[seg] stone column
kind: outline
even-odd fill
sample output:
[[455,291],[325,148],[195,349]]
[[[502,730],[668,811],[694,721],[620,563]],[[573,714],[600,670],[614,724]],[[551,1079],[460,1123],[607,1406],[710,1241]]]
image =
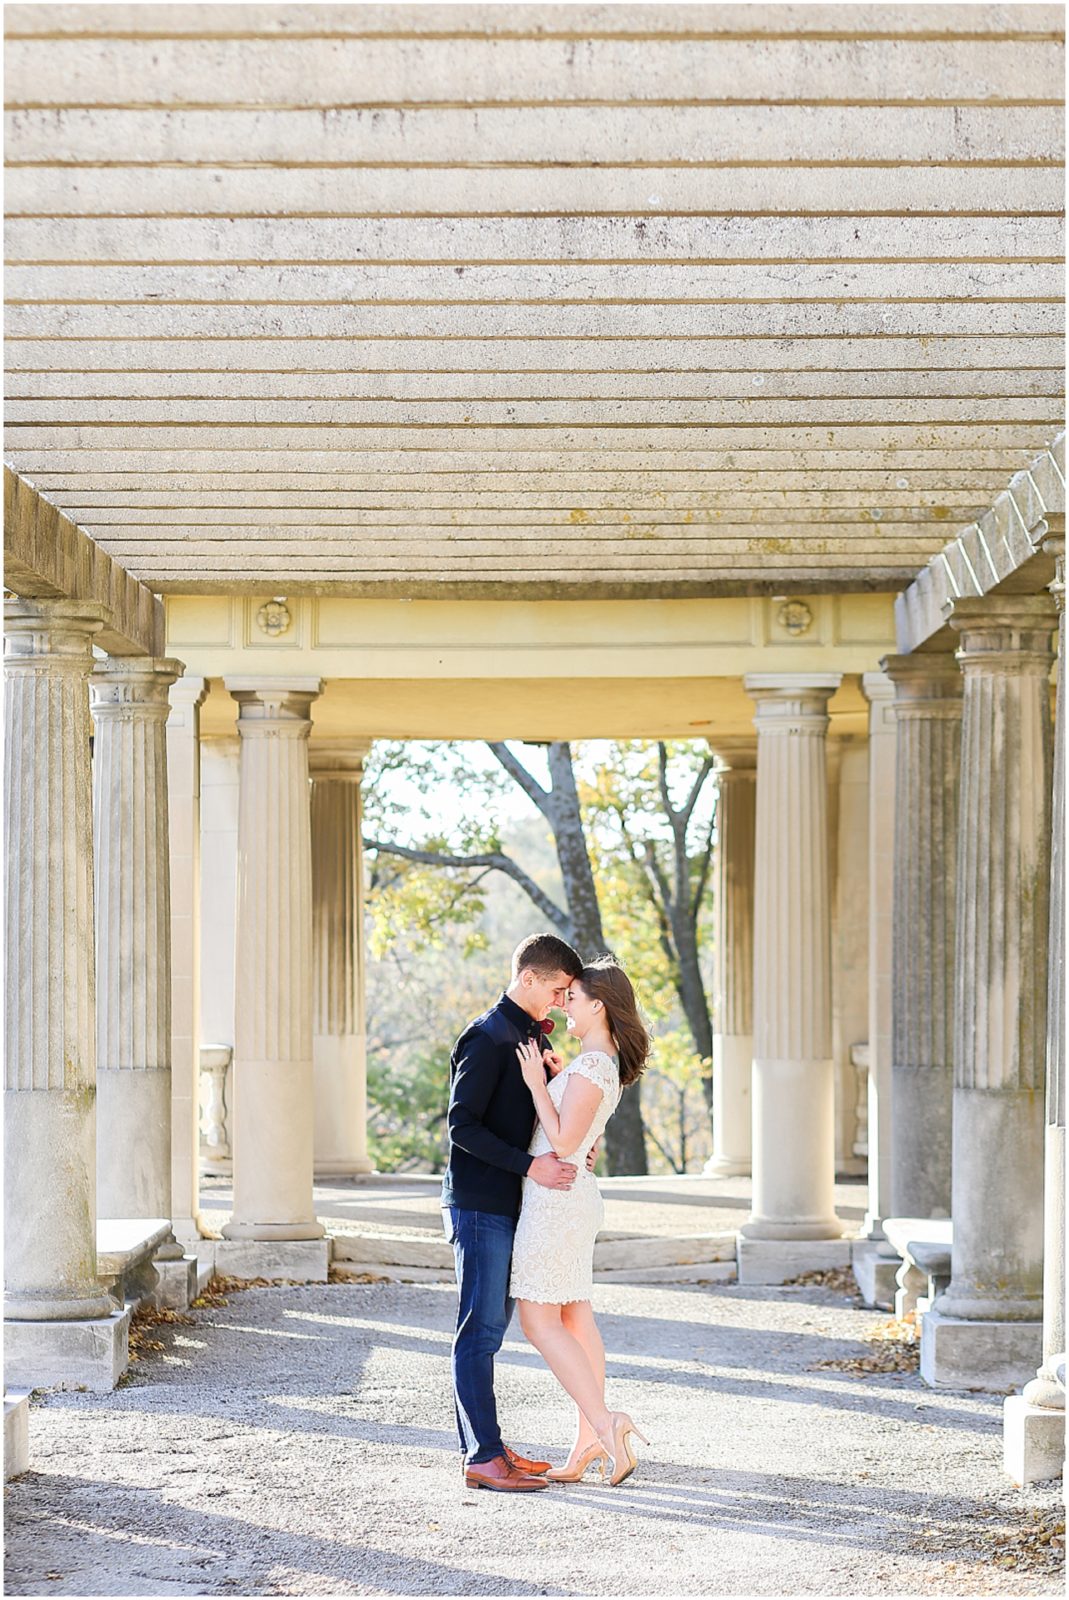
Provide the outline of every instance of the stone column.
[[[100,1217],[144,1220],[170,1219],[172,1196],[171,949],[168,787],[165,727],[169,712],[168,690],[185,669],[178,660],[129,657],[98,663],[90,682],[95,733],[93,769],[96,908],[97,1013],[97,1202]],[[171,1235],[156,1251],[156,1294],[165,1304],[185,1306],[196,1292],[196,1262]]]
[[202,1236],[199,1191],[200,910],[200,799],[199,712],[207,692],[204,678],[185,675],[172,686],[169,695],[171,708],[166,727],[171,885],[170,899],[171,935],[172,1195],[170,1216],[176,1238],[194,1249]]
[[1066,1345],[1065,1297],[1066,1216],[1064,1039],[1065,831],[1065,709],[1064,686],[1065,640],[1064,582],[1064,540],[1047,541],[1043,549],[1056,555],[1056,578],[1050,589],[1058,608],[1057,691],[1054,762],[1046,1056],[1046,1112],[1044,1186],[1043,1357],[1036,1376],[1024,1388],[1023,1395],[1007,1398],[1004,1414],[1004,1459],[1007,1472],[1021,1486],[1060,1475],[1065,1458],[1065,1394],[1055,1375],[1058,1364],[1064,1364]]
[[863,674],[862,689],[869,702],[868,752],[868,1000],[866,1098],[865,1118],[868,1177],[868,1207],[860,1238],[852,1248],[853,1269],[866,1304],[890,1307],[893,1302],[898,1259],[884,1232],[883,1221],[890,1213],[892,1115],[891,1111],[892,929],[895,778],[894,684],[882,671]]
[[955,655],[945,652],[885,657],[882,666],[896,687],[896,815],[893,926],[892,1089],[895,1112],[892,1134],[891,1215],[921,1218],[950,1217],[953,1074],[953,1027],[955,900],[963,680]]
[[742,1231],[739,1250],[740,1281],[778,1281],[810,1266],[846,1263],[850,1256],[834,1206],[834,1094],[831,1043],[830,921],[825,738],[828,725],[827,703],[841,679],[839,675],[747,675],[743,685],[757,703],[758,744],[755,873],[753,1212]]
[[[311,704],[321,690],[320,679],[308,678],[271,682],[241,678],[225,682],[238,705],[241,746],[236,933],[234,1104],[232,1127],[234,1175],[233,1217],[223,1230],[224,1239],[238,1241],[313,1241],[325,1233],[313,1207],[312,946],[310,795],[308,752]],[[307,1257],[321,1263],[326,1276],[326,1245]],[[275,1250],[279,1258],[300,1253]]]
[[119,1314],[96,1270],[96,1074],[93,852],[88,679],[93,664],[92,641],[107,615],[99,605],[63,600],[22,599],[5,601],[5,708],[6,1011],[5,1020],[5,1381],[14,1387],[76,1382],[110,1388],[125,1365],[127,1314]]
[[112,1218],[170,1218],[171,1203],[170,883],[165,724],[169,713],[168,690],[184,670],[180,661],[114,657],[97,665],[90,683],[95,734],[93,767],[96,907],[98,1172],[97,1200],[100,1216]]
[[932,1385],[1002,1389],[1024,1381],[1041,1359],[1043,1232],[1044,1080],[1049,886],[1051,741],[1048,683],[1055,612],[1050,596],[990,596],[956,602],[949,623],[959,634],[964,688],[955,942],[952,1194],[953,1235],[951,1281],[922,1321],[921,1374]]
[[752,1130],[754,865],[756,802],[756,743],[724,741],[715,752],[724,765],[718,774],[717,833],[714,899],[716,923],[715,1029],[713,1040],[713,1153],[704,1170],[710,1176],[747,1175],[751,1169]]
[[883,671],[863,674],[862,687],[869,704],[869,994],[868,1153],[869,1203],[863,1231],[872,1239],[884,1238],[882,1221],[890,1212],[891,1127],[892,929],[895,792],[895,730],[893,681]]
[[344,745],[310,746],[314,1000],[313,1029],[314,1102],[315,1106],[314,1163],[317,1173],[358,1174],[374,1170],[367,1151],[367,1120],[363,918],[364,912],[361,790],[364,760],[370,743],[353,741]]

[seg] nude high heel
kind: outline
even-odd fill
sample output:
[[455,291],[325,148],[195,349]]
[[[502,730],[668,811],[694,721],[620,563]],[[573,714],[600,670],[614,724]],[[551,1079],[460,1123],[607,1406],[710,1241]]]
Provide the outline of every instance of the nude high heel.
[[570,1468],[549,1469],[543,1476],[548,1480],[559,1482],[574,1482],[581,1481],[587,1469],[596,1461],[601,1461],[601,1479],[605,1479],[610,1460],[608,1453],[600,1441],[594,1441],[582,1454]]
[[637,1458],[630,1444],[630,1438],[632,1433],[648,1446],[649,1442],[626,1413],[615,1412],[610,1413],[612,1421],[612,1473],[609,1481],[611,1485],[615,1486],[621,1483],[634,1472],[637,1463]]

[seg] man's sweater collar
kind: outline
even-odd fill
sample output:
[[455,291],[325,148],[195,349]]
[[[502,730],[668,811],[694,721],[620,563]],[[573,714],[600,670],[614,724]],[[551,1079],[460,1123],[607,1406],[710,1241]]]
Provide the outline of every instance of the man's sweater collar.
[[542,1031],[540,1023],[513,1000],[507,993],[503,992],[497,1005],[522,1034],[532,1037],[540,1035]]

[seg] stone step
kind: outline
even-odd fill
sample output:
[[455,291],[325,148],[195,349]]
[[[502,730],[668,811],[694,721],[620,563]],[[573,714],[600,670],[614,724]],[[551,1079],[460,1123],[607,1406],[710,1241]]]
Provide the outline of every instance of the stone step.
[[[660,1269],[714,1262],[735,1262],[736,1234],[732,1232],[664,1237],[635,1236],[601,1239],[595,1244],[594,1263],[595,1271]],[[388,1266],[431,1268],[453,1271],[453,1250],[444,1238],[415,1237],[407,1233],[334,1234],[332,1256],[335,1265],[357,1261]]]
[[696,1284],[737,1282],[737,1269],[735,1261],[716,1260],[712,1261],[641,1268],[637,1267],[594,1271],[595,1284]]

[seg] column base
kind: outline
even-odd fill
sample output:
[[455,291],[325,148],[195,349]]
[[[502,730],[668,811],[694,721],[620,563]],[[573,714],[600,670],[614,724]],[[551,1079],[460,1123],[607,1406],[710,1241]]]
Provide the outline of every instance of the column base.
[[316,1219],[306,1222],[280,1223],[235,1222],[231,1221],[223,1226],[221,1232],[223,1240],[275,1242],[300,1242],[317,1240],[325,1237],[325,1226]]
[[784,1242],[799,1241],[842,1240],[844,1225],[836,1215],[825,1218],[815,1217],[799,1221],[778,1221],[751,1217],[740,1229],[740,1236],[750,1240],[780,1241]]
[[898,1256],[888,1257],[885,1252],[888,1247],[886,1240],[861,1239],[852,1244],[851,1263],[864,1303],[870,1307],[890,1310],[894,1308],[898,1271],[902,1263]]
[[156,1291],[156,1301],[159,1306],[176,1310],[185,1310],[197,1294],[198,1261],[194,1253],[178,1259],[155,1260],[154,1265],[159,1279]]
[[129,1305],[107,1317],[84,1321],[4,1321],[4,1385],[19,1388],[82,1388],[95,1392],[113,1391],[128,1365],[128,1335],[133,1306]]
[[849,1240],[812,1238],[804,1239],[770,1239],[754,1238],[740,1232],[737,1242],[738,1283],[743,1284],[781,1284],[808,1271],[820,1271],[849,1266],[851,1245]]
[[227,1237],[214,1244],[215,1271],[220,1275],[241,1278],[286,1278],[298,1281],[324,1283],[328,1281],[331,1241],[325,1237],[312,1240],[287,1240]]
[[376,1170],[370,1158],[354,1157],[323,1160],[316,1159],[314,1163],[314,1177],[365,1176],[374,1174]]
[[4,1477],[6,1481],[28,1470],[30,1465],[29,1444],[29,1390],[12,1390],[4,1394]]
[[703,1167],[702,1175],[707,1177],[722,1178],[741,1176],[750,1177],[752,1170],[751,1160],[747,1159],[736,1159],[726,1156],[712,1156]]
[[967,1389],[996,1392],[1022,1388],[1034,1374],[1042,1358],[1042,1325],[1041,1321],[1021,1322],[973,1321],[949,1316],[936,1310],[928,1310],[922,1317],[920,1367],[922,1379],[932,1388]]
[[1012,1481],[1020,1487],[1060,1477],[1065,1459],[1065,1410],[1036,1406],[1020,1395],[1007,1398],[1004,1405],[1003,1466]]

